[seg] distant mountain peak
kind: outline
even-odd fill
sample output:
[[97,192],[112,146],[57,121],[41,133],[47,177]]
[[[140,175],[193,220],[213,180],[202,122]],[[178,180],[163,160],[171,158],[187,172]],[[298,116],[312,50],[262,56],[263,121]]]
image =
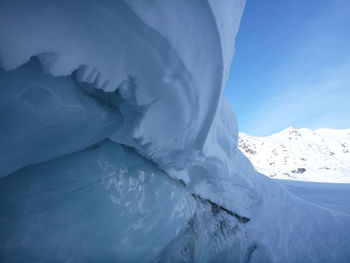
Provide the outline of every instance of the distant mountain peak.
[[276,178],[309,181],[336,182],[350,182],[350,129],[339,130],[331,129],[322,129],[314,130],[303,128],[288,127],[280,132],[264,137],[255,137],[244,133],[240,133],[239,140],[239,148],[252,162],[258,171],[268,176]]

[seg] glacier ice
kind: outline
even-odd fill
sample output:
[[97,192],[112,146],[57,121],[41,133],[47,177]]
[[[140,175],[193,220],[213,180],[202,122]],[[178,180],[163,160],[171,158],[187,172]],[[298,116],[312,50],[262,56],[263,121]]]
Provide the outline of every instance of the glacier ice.
[[244,4],[242,0],[220,1],[209,0],[97,1],[43,1],[4,0],[0,2],[0,118],[2,126],[0,133],[0,256],[6,262],[81,262],[92,261],[113,262],[284,262],[345,262],[349,256],[349,215],[333,212],[297,199],[276,183],[257,173],[249,162],[237,148],[237,124],[233,113],[222,95],[233,53],[233,46]]
[[[90,261],[115,262],[141,262],[174,260],[173,255],[181,261],[192,258],[197,262],[205,262],[208,258],[217,257],[220,252],[228,251],[226,256],[245,257],[248,251],[249,241],[245,236],[246,232],[237,219],[213,204],[195,197],[179,182],[173,179],[157,168],[155,164],[137,154],[130,148],[116,144],[107,139],[82,151],[42,163],[23,168],[2,179],[0,186],[1,197],[0,220],[2,227],[0,231],[1,255],[5,262]],[[237,249],[230,251],[234,245]]]
[[[220,110],[224,103],[221,97],[232,55],[234,35],[237,31],[243,6],[242,1],[237,0],[221,5],[212,0],[208,3],[199,1],[154,1],[151,6],[143,1],[117,2],[103,1],[99,2],[87,1],[83,5],[77,1],[68,4],[64,1],[37,1],[34,5],[20,1],[2,1],[0,14],[1,64],[5,70],[11,70],[21,65],[34,56],[38,56],[44,71],[53,76],[72,76],[77,84],[83,87],[89,86],[88,93],[93,96],[95,92],[89,92],[93,88],[109,93],[118,93],[122,100],[116,108],[127,122],[109,136],[112,140],[134,148],[145,157],[152,160],[170,175],[189,184],[191,179],[190,173],[208,178],[204,185],[201,179],[198,185],[193,175],[192,189],[198,189],[205,198],[211,199],[230,209],[237,209],[244,215],[249,216],[249,207],[253,206],[255,200],[251,199],[252,193],[247,193],[244,198],[250,202],[240,206],[217,195],[226,184],[226,174],[235,177],[240,177],[232,168],[231,153],[236,147],[232,133],[237,133],[237,127],[229,111]],[[35,40],[23,46],[28,32],[30,32],[30,38]],[[222,174],[224,178],[219,180],[212,180],[212,173],[217,177]],[[243,177],[238,179],[242,184],[249,183]],[[241,188],[240,184],[232,184],[231,191],[236,187]],[[228,10],[234,10],[235,16],[229,16]],[[196,10],[197,15],[193,16],[192,10]],[[230,131],[221,133],[220,129]],[[228,19],[222,18],[225,13]],[[218,139],[224,142],[218,144]],[[177,14],[181,14],[180,21]],[[250,187],[243,187],[248,191]]]
[[0,69],[1,87],[0,92],[0,116],[2,123],[2,127],[0,131],[1,142],[0,155],[0,176],[4,176],[26,165],[48,160],[67,154],[81,150],[105,138],[121,124],[121,117],[117,110],[103,105],[87,95],[79,88],[71,77],[54,77],[45,73],[38,59],[35,57],[19,68],[9,72]]
[[[130,149],[108,141],[103,141],[85,150],[53,160],[21,169],[3,179],[0,185],[1,196],[0,219],[1,225],[7,225],[6,229],[2,228],[0,238],[2,259],[6,262],[40,262],[55,261],[60,262],[70,260],[83,262],[101,259],[102,262],[119,260],[121,262],[129,261],[136,262],[141,258],[148,261],[156,257],[164,245],[171,241],[196,211],[196,202],[183,187],[156,168],[154,164],[146,160]],[[21,251],[20,257],[17,251]]]

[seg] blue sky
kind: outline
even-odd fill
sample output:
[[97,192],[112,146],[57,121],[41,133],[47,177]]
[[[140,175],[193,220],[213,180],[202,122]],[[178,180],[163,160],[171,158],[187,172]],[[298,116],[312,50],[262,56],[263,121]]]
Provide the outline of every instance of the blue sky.
[[320,128],[350,128],[350,0],[247,0],[235,46],[235,55],[232,63],[230,77],[225,90],[226,97],[236,113],[240,130],[252,135],[263,136],[277,132],[289,126],[315,129]]

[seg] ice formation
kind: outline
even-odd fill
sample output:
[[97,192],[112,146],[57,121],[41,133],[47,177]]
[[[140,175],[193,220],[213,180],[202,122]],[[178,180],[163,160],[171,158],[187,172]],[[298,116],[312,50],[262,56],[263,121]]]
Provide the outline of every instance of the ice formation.
[[234,115],[222,96],[222,90],[226,82],[233,53],[233,46],[244,4],[243,0],[221,1],[212,0],[96,1],[33,1],[0,1],[0,116],[1,120],[0,177],[0,255],[3,262],[84,262],[88,261],[117,262],[261,262],[318,262],[345,262],[349,254],[349,216],[328,211],[294,198],[275,183],[256,173],[250,163],[237,148],[237,126]]

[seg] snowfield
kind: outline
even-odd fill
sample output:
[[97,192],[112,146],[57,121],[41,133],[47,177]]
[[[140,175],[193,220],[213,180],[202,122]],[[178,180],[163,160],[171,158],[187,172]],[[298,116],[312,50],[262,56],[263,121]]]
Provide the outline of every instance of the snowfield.
[[350,183],[333,183],[311,182],[300,181],[290,180],[284,180],[278,179],[279,183],[287,188],[291,193],[300,198],[320,207],[334,211],[344,213],[350,215]]
[[313,206],[322,208],[335,215],[340,214],[350,216],[350,129],[341,130],[325,129],[312,130],[304,128],[298,129],[290,127],[280,132],[266,137],[254,137],[241,132],[239,135],[239,148],[250,160],[258,171],[272,178],[294,196],[301,200],[306,202]]
[[232,59],[234,43],[245,1],[239,0],[192,0],[119,1],[4,0],[0,4],[0,262],[240,262],[245,263],[278,262],[327,262],[348,263],[350,258],[350,216],[346,212],[312,203],[308,197],[300,198],[292,194],[280,183],[258,173],[238,148],[238,128],[234,114],[222,95]]
[[250,136],[244,133],[240,133],[239,138],[239,148],[252,162],[255,168],[260,172],[273,178],[320,182],[327,182],[350,183],[350,129],[339,130],[327,129],[312,130],[303,128],[299,129],[290,127],[278,133],[265,137],[258,137]]

